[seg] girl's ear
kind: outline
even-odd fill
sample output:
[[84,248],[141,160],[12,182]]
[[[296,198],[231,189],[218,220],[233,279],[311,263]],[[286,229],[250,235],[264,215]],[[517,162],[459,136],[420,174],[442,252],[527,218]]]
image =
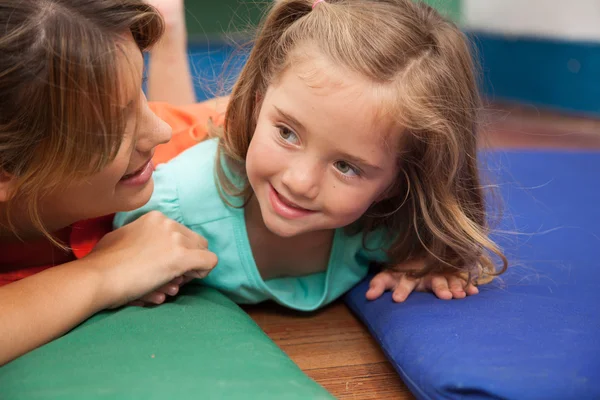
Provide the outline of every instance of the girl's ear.
[[15,181],[15,177],[5,172],[0,170],[0,202],[5,202],[8,200],[11,190],[13,187]]

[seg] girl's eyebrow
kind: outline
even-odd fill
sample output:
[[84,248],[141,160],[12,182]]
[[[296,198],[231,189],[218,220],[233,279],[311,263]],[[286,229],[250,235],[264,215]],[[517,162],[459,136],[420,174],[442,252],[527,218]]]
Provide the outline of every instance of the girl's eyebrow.
[[382,168],[367,161],[357,156],[355,156],[348,154],[342,154],[342,158],[349,160],[350,162],[358,164],[363,166],[369,169],[378,170],[382,170]]
[[295,118],[289,114],[283,111],[276,106],[273,106],[280,116],[288,120],[293,124],[297,127],[296,128],[301,130],[306,131],[305,127]]

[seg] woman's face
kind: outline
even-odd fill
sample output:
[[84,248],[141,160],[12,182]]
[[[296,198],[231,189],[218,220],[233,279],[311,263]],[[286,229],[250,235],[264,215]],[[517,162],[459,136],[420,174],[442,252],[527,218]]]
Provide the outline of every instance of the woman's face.
[[48,226],[57,229],[76,221],[139,208],[149,200],[153,190],[152,174],[154,169],[151,161],[156,145],[170,141],[172,132],[171,127],[153,113],[142,90],[143,56],[130,34],[120,47],[118,69],[115,73],[124,78],[123,90],[125,94],[123,107],[128,110],[126,130],[121,146],[115,159],[101,171],[85,179],[74,182],[49,195],[42,200],[40,209],[44,222],[48,221]]

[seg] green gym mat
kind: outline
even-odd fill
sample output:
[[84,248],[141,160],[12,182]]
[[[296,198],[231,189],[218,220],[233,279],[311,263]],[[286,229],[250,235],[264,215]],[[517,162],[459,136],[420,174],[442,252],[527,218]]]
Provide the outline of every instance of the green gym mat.
[[142,399],[146,400],[159,399],[333,399],[324,389],[309,378],[274,344],[244,311],[219,292],[190,283],[174,301],[154,308],[127,307],[116,311],[100,313],[61,338],[18,359],[0,369],[0,400],[48,399],[75,400],[116,399],[121,400]]

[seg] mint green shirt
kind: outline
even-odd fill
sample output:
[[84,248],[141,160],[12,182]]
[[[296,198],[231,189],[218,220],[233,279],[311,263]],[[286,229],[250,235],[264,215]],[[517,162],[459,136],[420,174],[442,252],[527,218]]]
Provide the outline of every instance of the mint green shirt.
[[300,277],[287,277],[263,280],[256,266],[247,234],[243,208],[233,208],[223,202],[217,190],[214,166],[218,141],[211,139],[198,144],[184,152],[168,163],[159,166],[154,175],[154,192],[149,202],[143,207],[135,211],[117,214],[114,221],[115,229],[122,226],[153,210],[158,210],[168,217],[184,225],[206,238],[210,248],[218,257],[219,263],[203,281],[205,285],[218,289],[239,304],[250,304],[272,299],[283,306],[302,311],[311,311],[322,307],[338,298],[366,276],[370,261],[385,261],[385,251],[381,250],[383,244],[371,239],[381,235],[369,235],[368,249],[381,249],[374,251],[363,250],[363,234],[349,235],[342,229],[336,229],[327,269],[323,272]]

